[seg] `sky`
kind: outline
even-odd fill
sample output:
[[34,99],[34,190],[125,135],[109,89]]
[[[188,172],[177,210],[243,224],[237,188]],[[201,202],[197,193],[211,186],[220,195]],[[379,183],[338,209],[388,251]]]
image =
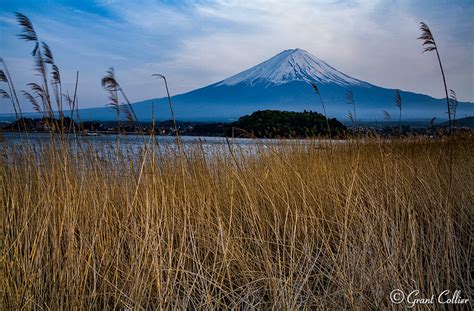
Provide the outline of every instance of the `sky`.
[[[115,68],[117,78],[132,102],[165,96],[162,83],[151,77],[155,73],[164,74],[168,79],[172,95],[186,92],[219,81],[255,65],[286,49],[302,48],[350,76],[380,86],[427,94],[439,98],[443,97],[444,90],[435,53],[421,53],[423,49],[419,40],[419,21],[429,24],[437,42],[449,88],[455,90],[460,101],[474,101],[474,0],[423,0],[419,1],[397,0],[367,0],[353,1],[333,0],[293,1],[279,0],[227,1],[155,0],[133,1],[111,0],[83,1],[47,0],[0,0],[0,55],[6,62],[17,90],[27,89],[26,83],[39,81],[33,70],[32,43],[19,40],[17,36],[21,29],[17,24],[13,12],[21,12],[30,18],[40,39],[48,44],[61,71],[64,88],[73,91],[76,71],[79,71],[79,104],[81,108],[104,106],[107,102],[107,92],[102,89],[100,80],[110,66]],[[0,113],[9,113],[13,110],[4,99],[0,99]],[[32,111],[31,107],[24,102],[24,111]]]

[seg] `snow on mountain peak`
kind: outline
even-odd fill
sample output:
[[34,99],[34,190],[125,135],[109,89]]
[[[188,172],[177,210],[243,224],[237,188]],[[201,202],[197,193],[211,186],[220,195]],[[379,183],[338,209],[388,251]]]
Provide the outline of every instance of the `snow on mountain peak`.
[[216,86],[225,85],[234,85],[244,83],[252,85],[258,83],[268,85],[275,84],[277,85],[295,81],[313,82],[325,84],[326,83],[333,83],[344,86],[353,85],[367,85],[367,83],[351,77],[337,70],[322,60],[302,49],[297,48],[283,51],[271,58],[249,69],[228,78],[216,84]]

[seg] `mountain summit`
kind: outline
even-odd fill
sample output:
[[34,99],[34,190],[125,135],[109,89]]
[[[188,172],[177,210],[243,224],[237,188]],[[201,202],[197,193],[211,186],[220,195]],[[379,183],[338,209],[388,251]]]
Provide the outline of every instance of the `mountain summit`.
[[228,78],[216,84],[216,86],[228,85],[229,86],[244,83],[250,85],[263,84],[268,85],[278,85],[296,81],[305,82],[312,82],[325,84],[332,83],[343,86],[369,86],[369,84],[349,76],[339,71],[317,57],[302,49],[297,48],[283,51],[269,59],[249,69]]
[[[233,121],[244,115],[265,109],[296,111],[310,110],[321,112],[322,108],[319,100],[309,82],[316,83],[325,103],[328,117],[347,121],[349,107],[346,98],[347,91],[352,90],[356,104],[357,115],[359,119],[369,121],[384,120],[384,110],[394,116],[398,116],[398,109],[395,105],[395,90],[384,88],[349,76],[301,48],[283,51],[267,60],[249,69],[214,84],[172,97],[175,115],[178,120],[203,121]],[[423,119],[428,120],[434,117],[445,121],[447,117],[444,99],[436,99],[426,95],[401,91],[403,106],[403,120]],[[140,120],[146,121],[151,120],[153,105],[155,117],[161,120],[169,120],[171,117],[166,98],[148,100],[133,104],[135,112]],[[79,112],[82,120],[115,120],[116,114],[109,108],[84,109]],[[457,113],[459,117],[474,115],[474,104],[459,103]]]

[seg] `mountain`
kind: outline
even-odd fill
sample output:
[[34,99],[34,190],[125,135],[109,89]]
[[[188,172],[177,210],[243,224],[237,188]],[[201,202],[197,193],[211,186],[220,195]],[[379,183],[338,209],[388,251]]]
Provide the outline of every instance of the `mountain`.
[[[243,115],[265,109],[299,111],[307,110],[322,111],[319,99],[308,82],[316,83],[325,103],[328,116],[347,121],[348,110],[352,107],[346,102],[346,93],[349,88],[353,91],[358,119],[371,121],[384,119],[384,110],[390,113],[395,120],[399,113],[394,103],[395,90],[377,86],[349,76],[331,66],[324,61],[301,49],[293,49],[283,51],[269,59],[249,69],[214,84],[172,97],[175,115],[178,120],[207,121],[233,121]],[[430,119],[435,116],[439,120],[447,119],[445,99],[437,99],[423,94],[401,91],[403,103],[403,120]],[[155,104],[155,115],[159,120],[171,118],[166,98],[142,101],[134,104],[134,109],[139,119],[145,121],[151,119],[152,105]],[[103,107],[80,110],[81,119],[112,120],[116,118],[115,114],[110,108]],[[474,105],[469,103],[458,103],[457,117],[474,116]]]

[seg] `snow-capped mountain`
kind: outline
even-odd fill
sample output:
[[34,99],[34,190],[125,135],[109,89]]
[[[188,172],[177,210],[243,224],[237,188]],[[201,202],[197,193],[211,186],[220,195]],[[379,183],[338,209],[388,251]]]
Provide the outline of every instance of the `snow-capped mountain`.
[[261,83],[268,85],[271,84],[278,85],[296,81],[322,83],[332,83],[343,86],[369,86],[369,84],[349,76],[332,67],[322,60],[302,49],[286,50],[263,62],[249,69],[228,78],[216,84],[216,86],[226,85],[230,86],[242,83],[253,85]]
[[[301,49],[292,49],[283,51],[263,62],[249,69],[211,85],[172,97],[175,115],[178,120],[203,121],[233,121],[246,114],[250,114],[255,111],[268,109],[298,111],[309,110],[321,112],[321,104],[309,82],[316,83],[326,106],[328,117],[346,121],[350,107],[347,103],[346,94],[349,89],[353,92],[356,105],[358,119],[367,121],[384,120],[384,110],[395,117],[399,114],[394,100],[395,90],[381,87],[349,76],[334,68],[324,61]],[[446,99],[436,99],[427,95],[401,91],[404,120],[424,119],[428,120],[435,117],[439,120],[447,120]],[[170,119],[171,116],[166,98],[158,98],[135,103],[134,109],[139,119],[145,121],[151,120],[153,105],[155,117],[161,120]],[[79,110],[82,120],[115,120],[117,114],[108,107]],[[474,115],[474,103],[459,103],[457,110],[458,118]]]
[[[372,120],[384,120],[384,110],[395,116],[399,113],[394,100],[395,90],[379,87],[370,83],[348,76],[317,57],[302,49],[292,49],[283,51],[256,66],[211,85],[186,93],[174,96],[173,102],[176,118],[183,120],[222,121],[231,121],[257,110],[271,109],[296,111],[311,110],[321,112],[320,102],[309,83],[315,82],[326,104],[326,110],[329,117],[347,120],[348,111],[350,107],[347,103],[346,94],[349,89],[353,91],[359,119]],[[426,95],[402,91],[403,109],[404,119],[429,119],[436,117],[441,120],[446,119],[446,100],[436,99]],[[135,108],[142,119],[151,119],[151,106],[153,102],[161,119],[169,119],[170,115],[165,99],[154,99],[135,104]],[[458,116],[474,115],[474,105],[462,103],[458,105]],[[97,115],[95,110],[91,115]]]

